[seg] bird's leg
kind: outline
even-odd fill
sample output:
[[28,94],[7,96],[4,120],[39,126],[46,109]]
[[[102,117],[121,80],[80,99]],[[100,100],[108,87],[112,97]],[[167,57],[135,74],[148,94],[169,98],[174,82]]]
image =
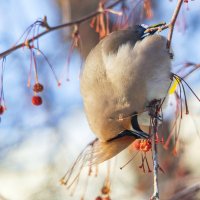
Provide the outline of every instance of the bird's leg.
[[[155,99],[151,101],[147,107],[149,111],[149,116],[153,119],[155,119],[161,122],[161,124],[163,120],[161,115],[159,113],[160,110],[162,105],[162,103],[161,99]],[[159,109],[157,109],[155,108],[159,108]]]

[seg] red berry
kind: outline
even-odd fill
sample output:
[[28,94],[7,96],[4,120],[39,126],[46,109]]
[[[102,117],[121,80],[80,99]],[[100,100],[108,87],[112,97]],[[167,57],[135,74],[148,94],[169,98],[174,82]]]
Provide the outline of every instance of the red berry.
[[36,83],[35,85],[34,83],[33,90],[34,92],[39,93],[37,92],[42,92],[44,88],[42,84],[38,83]]
[[39,96],[33,96],[32,99],[32,104],[38,106],[42,104],[42,98]]
[[58,82],[58,87],[60,87],[61,86],[61,82]]
[[4,106],[0,105],[0,115],[2,115],[3,114],[5,109]]

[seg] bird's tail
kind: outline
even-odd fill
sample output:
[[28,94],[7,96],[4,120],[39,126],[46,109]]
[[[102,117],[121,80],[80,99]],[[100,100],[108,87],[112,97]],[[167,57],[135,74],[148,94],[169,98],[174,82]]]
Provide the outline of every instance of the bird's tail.
[[97,140],[93,143],[93,147],[91,150],[90,154],[88,154],[89,157],[87,158],[90,164],[99,164],[115,156],[130,145],[136,138],[129,136],[123,136],[107,142],[103,142],[99,140]]
[[131,144],[136,138],[135,138],[131,136],[123,136],[107,142],[103,142],[98,139],[96,139],[92,142],[86,146],[86,147],[81,153],[76,160],[73,165],[67,172],[63,178],[61,179],[61,183],[66,186],[70,189],[72,185],[73,185],[78,181],[84,166],[88,166],[90,167],[93,165],[97,165],[115,156]]

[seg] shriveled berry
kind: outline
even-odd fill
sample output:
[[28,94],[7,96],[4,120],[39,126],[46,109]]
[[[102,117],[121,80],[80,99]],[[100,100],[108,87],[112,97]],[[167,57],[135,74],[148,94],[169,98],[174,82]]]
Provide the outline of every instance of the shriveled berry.
[[97,196],[95,200],[102,200],[102,197],[98,196],[98,198]]
[[33,91],[37,93],[40,92],[42,92],[44,88],[42,84],[38,83],[35,83],[33,87]]
[[141,150],[140,149],[141,140],[137,139],[138,140],[135,140],[133,144],[135,149],[137,150]]
[[103,186],[101,190],[102,194],[109,194],[110,190],[111,189],[107,186]]
[[5,109],[4,106],[0,105],[0,115],[2,115],[3,114]]
[[32,99],[32,104],[38,106],[42,104],[42,98],[39,96],[33,96]]
[[139,151],[146,152],[150,151],[152,147],[151,142],[150,140],[145,140],[147,139],[143,140],[140,139],[140,140],[133,141],[135,142],[133,144],[135,149]]

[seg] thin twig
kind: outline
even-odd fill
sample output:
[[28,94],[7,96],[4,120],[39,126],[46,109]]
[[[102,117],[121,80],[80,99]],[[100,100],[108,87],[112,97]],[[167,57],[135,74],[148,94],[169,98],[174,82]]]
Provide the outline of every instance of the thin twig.
[[167,49],[170,49],[171,45],[172,38],[174,27],[175,24],[180,10],[183,2],[183,0],[178,0],[178,2],[173,14],[169,25],[169,30],[167,40]]
[[159,192],[158,175],[159,166],[158,161],[158,153],[156,140],[156,136],[158,128],[158,114],[159,110],[158,112],[160,106],[161,105],[157,104],[158,102],[155,105],[153,112],[154,114],[153,121],[152,136],[152,145],[153,167],[154,183],[154,190],[153,194],[151,198],[151,200],[159,200]]
[[173,196],[169,199],[171,200],[175,200],[188,199],[191,197],[194,197],[197,193],[198,192],[200,191],[200,183],[196,183],[198,184],[195,184],[184,189],[178,192]]
[[157,145],[155,141],[155,133],[154,133],[152,138],[153,142],[152,144],[153,154],[153,166],[154,182],[154,192],[151,198],[151,200],[159,200],[159,191],[158,176],[158,168],[159,170],[158,161],[158,156]]
[[0,59],[6,56],[14,51],[16,51],[18,49],[28,45],[32,42],[41,37],[53,31],[64,28],[74,25],[80,24],[100,14],[106,10],[112,8],[117,5],[121,2],[126,1],[124,0],[117,0],[108,6],[103,10],[102,11],[98,10],[87,15],[79,19],[66,23],[56,26],[52,27],[48,25],[46,21],[44,21],[43,26],[44,28],[45,26],[46,30],[37,35],[32,38],[9,49],[1,53],[0,54]]
[[156,31],[160,32],[164,30],[169,28],[169,30],[167,38],[167,49],[170,49],[171,45],[172,38],[173,34],[174,27],[179,13],[184,0],[178,0],[178,2],[173,14],[171,19],[170,22],[171,23],[160,25],[162,26],[155,27],[151,27],[149,28],[145,31],[146,33],[151,32],[156,32]]

